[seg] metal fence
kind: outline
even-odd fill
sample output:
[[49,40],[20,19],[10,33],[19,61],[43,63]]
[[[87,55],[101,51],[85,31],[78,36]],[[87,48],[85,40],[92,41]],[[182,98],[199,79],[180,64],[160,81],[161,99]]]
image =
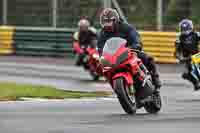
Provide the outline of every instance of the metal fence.
[[200,1],[198,0],[118,0],[118,2],[129,22],[134,23],[139,29],[152,30],[158,29],[167,31],[176,30],[178,24],[181,20],[185,18],[189,18],[193,20],[195,24],[195,27],[199,29],[200,25],[199,26],[200,20],[200,13],[199,15],[200,10],[199,5],[200,5]]
[[155,29],[164,30],[176,30],[177,25],[180,20],[184,18],[189,18],[193,19],[197,27],[199,27],[200,17],[199,10],[200,0],[0,0],[0,18],[0,24],[3,24],[19,26],[26,26],[49,27],[56,27],[61,28],[65,27],[70,28],[77,26],[77,22],[81,16],[87,16],[95,25],[95,26],[99,27],[99,17],[98,15],[102,8],[106,6],[111,6],[117,9],[121,15],[125,16],[129,23],[134,24],[138,29],[143,30],[157,30]]
[[[3,10],[0,10],[0,24],[3,24]],[[3,7],[3,2],[4,1],[0,0],[0,7]]]
[[[96,12],[101,6],[101,1],[97,0],[88,0],[86,1],[80,0],[31,0],[0,0],[2,4],[3,2],[5,3],[0,6],[3,7],[1,11],[3,11],[6,16],[5,15],[1,15],[1,19],[3,19],[4,23],[5,24],[9,25],[22,26],[28,26],[47,27],[60,27],[58,28],[67,27],[75,27],[77,23],[77,22],[82,16],[86,16],[93,20],[95,20]],[[88,9],[88,4],[90,5]],[[7,5],[6,7],[4,6]]]

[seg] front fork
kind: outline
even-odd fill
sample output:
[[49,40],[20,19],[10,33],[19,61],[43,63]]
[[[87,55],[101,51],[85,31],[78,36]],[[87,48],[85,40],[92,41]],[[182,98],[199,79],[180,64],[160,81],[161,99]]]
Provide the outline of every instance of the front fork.
[[135,95],[136,91],[135,86],[132,84],[133,85],[129,85],[128,90],[128,91],[130,95]]

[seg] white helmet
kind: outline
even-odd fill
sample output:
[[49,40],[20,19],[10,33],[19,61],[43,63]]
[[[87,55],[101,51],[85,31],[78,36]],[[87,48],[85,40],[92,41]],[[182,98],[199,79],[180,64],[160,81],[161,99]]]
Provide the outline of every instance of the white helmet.
[[90,22],[86,19],[82,19],[78,22],[78,26],[81,27],[89,27],[90,26]]

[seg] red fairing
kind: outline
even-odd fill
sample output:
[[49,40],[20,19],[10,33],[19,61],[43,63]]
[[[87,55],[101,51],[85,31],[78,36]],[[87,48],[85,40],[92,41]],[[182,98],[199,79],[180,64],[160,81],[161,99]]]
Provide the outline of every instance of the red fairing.
[[[98,59],[99,57],[99,54],[95,48],[89,48],[91,47],[87,48],[86,50],[88,57],[88,64],[90,68],[90,70],[95,72],[96,70],[97,72],[97,68],[99,64],[99,60]],[[98,57],[95,58],[93,57],[94,55],[98,56]]]
[[[144,71],[140,71],[140,77],[139,77],[141,81],[145,79],[145,72]],[[141,67],[139,66],[143,65],[142,61],[138,58],[138,66]]]
[[111,63],[112,63],[114,59],[113,60],[113,56],[107,53],[103,53],[105,54],[103,55],[105,59],[106,60],[110,62]]
[[130,61],[129,59],[129,65],[130,63],[132,70],[131,68],[133,75],[134,75],[138,73],[139,72],[141,73],[138,75],[140,75],[139,80],[142,80],[140,81],[144,80],[145,76],[145,73],[143,71],[139,71],[140,68],[140,65],[143,65],[142,61],[136,56],[138,55],[131,53],[133,54],[128,55],[131,57],[129,57]]
[[[145,76],[145,73],[141,70],[140,65],[143,65],[142,61],[138,58],[136,53],[132,52],[129,48],[125,47],[126,46],[122,44],[113,54],[109,51],[105,51],[103,54],[104,59],[108,62],[108,66],[104,66],[103,69],[103,74],[110,83],[113,89],[115,88],[114,85],[115,85],[114,80],[121,77],[124,78],[128,86],[134,85],[136,81],[135,82],[133,78],[136,76],[141,81],[143,81]],[[121,62],[117,62],[117,60],[119,61],[128,50],[128,57]],[[106,62],[105,65],[107,65]],[[124,56],[126,56],[125,54]],[[117,67],[116,65],[117,63]],[[105,53],[106,52],[108,53]]]
[[[131,74],[132,73],[126,72],[120,72],[122,73],[118,73],[113,76],[112,78],[113,82],[115,78],[116,79],[120,77],[123,77],[125,79],[129,86],[133,84],[133,78]],[[113,84],[114,86],[114,83]]]
[[116,64],[116,63],[118,56],[119,56],[127,50],[129,49],[127,47],[126,49],[123,45],[122,47],[118,49],[116,53],[113,55],[107,54],[109,53],[104,53],[104,56],[106,60],[107,60],[112,64]]
[[[116,54],[113,55],[116,57],[117,57],[121,55],[123,53],[129,49],[123,46],[121,47],[117,50]],[[125,45],[125,44],[124,43],[124,45]],[[115,62],[114,61],[114,63],[115,63]]]
[[73,43],[73,48],[76,53],[81,54],[84,52],[81,48],[78,42],[76,41],[74,42]]
[[132,69],[131,69],[133,74],[136,74],[137,73],[139,68],[138,63],[138,62],[137,58],[133,58],[130,60],[130,64]]
[[86,50],[89,56],[93,54],[98,54],[98,53],[95,48],[87,48]]

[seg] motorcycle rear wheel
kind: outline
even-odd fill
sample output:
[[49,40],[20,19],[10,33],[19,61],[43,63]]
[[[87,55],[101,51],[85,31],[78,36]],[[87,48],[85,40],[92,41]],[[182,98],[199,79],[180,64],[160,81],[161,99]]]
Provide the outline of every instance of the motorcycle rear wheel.
[[162,102],[161,97],[159,92],[155,93],[153,93],[152,96],[152,101],[145,103],[144,107],[147,112],[153,114],[158,113],[160,111],[162,106]]

